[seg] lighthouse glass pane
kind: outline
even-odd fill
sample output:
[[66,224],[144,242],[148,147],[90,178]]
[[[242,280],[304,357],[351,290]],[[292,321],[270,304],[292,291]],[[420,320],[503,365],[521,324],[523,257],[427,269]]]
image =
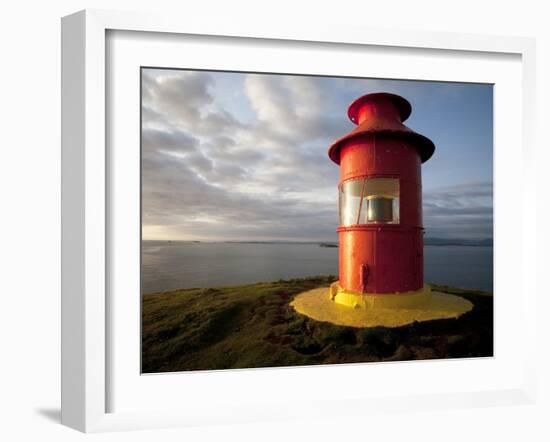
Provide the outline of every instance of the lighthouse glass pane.
[[340,196],[339,200],[340,204],[340,225],[347,226],[357,224],[359,217],[359,208],[361,201],[361,197],[364,180],[354,180],[343,183],[340,189]]
[[366,178],[363,195],[363,201],[360,219],[360,224],[395,224],[399,223],[399,179],[395,178]]
[[395,224],[399,223],[399,180],[396,178],[361,178],[343,183],[340,189],[340,225],[345,226],[363,224]]

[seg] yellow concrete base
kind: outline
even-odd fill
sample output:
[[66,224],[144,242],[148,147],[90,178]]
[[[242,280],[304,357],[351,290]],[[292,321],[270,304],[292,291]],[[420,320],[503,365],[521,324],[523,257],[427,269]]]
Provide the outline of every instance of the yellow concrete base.
[[[326,287],[311,290],[300,294],[291,302],[291,306],[299,313],[319,321],[360,328],[381,326],[386,327],[398,327],[417,322],[439,319],[457,318],[473,308],[473,304],[464,298],[446,293],[433,292],[426,285],[421,291],[402,294],[359,295],[347,293]],[[339,297],[339,302],[334,302]]]
[[354,308],[372,309],[373,308],[412,308],[421,306],[430,302],[431,296],[431,287],[425,284],[421,290],[407,292],[378,294],[373,293],[363,294],[344,290],[339,284],[339,280],[330,285],[329,293],[331,300],[338,304]]

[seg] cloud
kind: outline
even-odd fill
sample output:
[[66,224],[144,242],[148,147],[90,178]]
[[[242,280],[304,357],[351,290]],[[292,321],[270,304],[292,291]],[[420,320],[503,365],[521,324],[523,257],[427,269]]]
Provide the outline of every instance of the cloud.
[[197,139],[187,133],[177,130],[142,129],[142,149],[146,152],[158,150],[166,150],[184,153],[185,152],[195,151],[199,143]]
[[234,192],[231,186],[221,186],[215,185],[201,178],[194,164],[179,158],[168,158],[160,154],[144,161],[143,192],[143,221],[145,225],[165,226],[182,237],[211,238],[215,239],[236,237],[245,238],[287,238],[302,239],[304,235],[304,226],[311,225],[312,218],[320,222],[320,227],[311,228],[311,234],[326,235],[334,231],[334,221],[335,215],[331,207],[316,207],[293,200],[265,195],[249,196],[241,192]]
[[483,182],[479,183],[471,183],[438,189],[423,193],[423,210],[424,222],[427,236],[436,237],[469,238],[485,238],[493,236],[493,187],[491,182]]
[[[212,88],[214,81],[210,73],[194,71],[164,71],[164,74],[149,74],[145,70],[142,79],[142,94],[143,120],[145,126],[154,122],[162,121],[166,127],[173,127],[199,135],[204,134],[208,135],[214,132],[232,131],[239,123],[229,112],[212,106],[214,99]],[[154,121],[148,120],[149,116],[153,116]]]
[[245,90],[252,107],[256,112],[258,123],[255,129],[256,134],[270,134],[269,141],[275,141],[275,145],[283,149],[291,149],[289,142],[297,143],[312,142],[319,140],[329,142],[338,133],[344,131],[345,126],[350,126],[341,115],[334,116],[331,97],[333,90],[323,88],[323,79],[318,77],[265,75],[261,74],[247,74],[245,84]]
[[169,71],[164,75],[149,76],[146,70],[143,76],[143,102],[146,107],[153,107],[171,120],[186,122],[193,124],[197,122],[200,118],[200,109],[209,104],[214,100],[209,90],[213,81],[211,76],[199,72],[183,71]]
[[[336,240],[338,167],[327,158],[327,148],[333,140],[350,130],[352,125],[344,116],[350,100],[364,91],[365,80],[334,79],[315,77],[248,74],[217,74],[207,72],[144,70],[142,87],[142,187],[142,199],[144,232],[154,232],[154,237],[178,239],[258,239]],[[425,219],[429,236],[475,235],[490,234],[492,190],[485,185],[474,184],[459,188],[447,188],[425,194]]]

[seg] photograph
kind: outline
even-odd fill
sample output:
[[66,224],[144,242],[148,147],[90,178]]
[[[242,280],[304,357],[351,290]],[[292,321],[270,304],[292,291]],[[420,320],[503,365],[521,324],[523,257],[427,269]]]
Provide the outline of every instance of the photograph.
[[141,131],[141,373],[158,373],[443,359],[493,357],[493,84],[400,79],[343,77],[285,73],[220,71],[155,66],[141,67]]
[[550,28],[544,2],[462,2],[446,6],[434,0],[394,2],[198,1],[87,0],[4,2],[1,27],[5,67],[2,71],[3,151],[1,166],[3,254],[2,354],[0,442],[149,442],[157,436],[163,442],[331,442],[367,439],[407,442],[465,442],[471,440],[550,442],[550,351],[549,299],[545,283],[550,242],[550,207],[546,181],[550,156],[546,126],[550,112]]

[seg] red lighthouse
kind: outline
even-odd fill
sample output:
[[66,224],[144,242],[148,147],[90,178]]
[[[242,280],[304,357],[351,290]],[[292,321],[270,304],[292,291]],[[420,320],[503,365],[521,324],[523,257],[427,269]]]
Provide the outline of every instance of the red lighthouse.
[[435,146],[429,139],[411,130],[403,124],[411,112],[411,105],[407,100],[397,95],[386,93],[374,93],[360,97],[351,104],[348,111],[348,118],[358,126],[331,145],[328,155],[340,168],[339,197],[339,259],[340,281],[332,286],[331,295],[335,301],[342,304],[361,306],[364,294],[429,293],[429,289],[423,290],[423,245],[421,164],[432,156]]
[[339,195],[339,280],[332,284],[329,290],[325,287],[307,291],[297,295],[291,304],[296,311],[313,319],[352,327],[396,327],[415,322],[458,317],[473,308],[473,304],[462,297],[440,292],[432,292],[429,286],[423,283],[423,241],[421,165],[433,155],[436,146],[427,138],[413,131],[403,124],[411,112],[411,105],[405,98],[389,93],[373,93],[358,98],[349,106],[348,117],[358,126],[349,133],[332,144],[328,153],[330,159],[340,166]]

